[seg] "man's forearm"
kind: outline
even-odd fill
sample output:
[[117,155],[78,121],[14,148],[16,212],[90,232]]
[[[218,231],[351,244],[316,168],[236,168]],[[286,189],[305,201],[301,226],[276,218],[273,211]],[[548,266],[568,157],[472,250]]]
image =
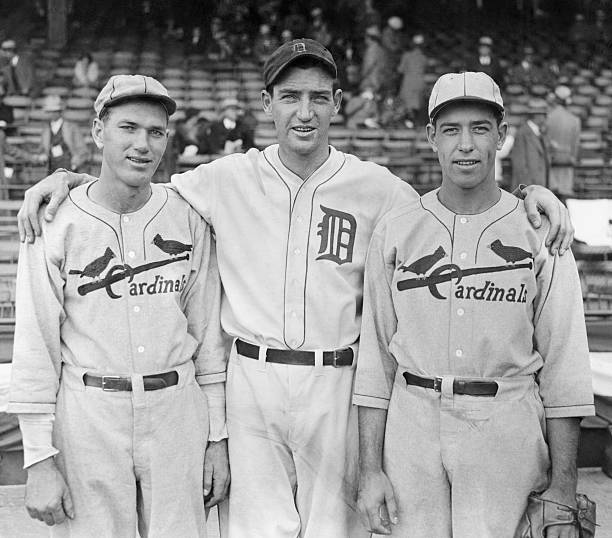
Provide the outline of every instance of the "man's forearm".
[[81,185],[88,183],[97,179],[93,176],[83,173],[79,173],[65,169],[61,168],[53,172],[61,171],[65,172],[67,176],[67,184],[70,190]]
[[387,414],[387,409],[382,409],[358,406],[359,432],[360,458],[361,471],[382,471],[382,455]]
[[547,434],[551,463],[551,479],[550,488],[560,489],[574,493],[577,486],[577,459],[578,445],[580,433],[580,418],[570,417],[568,418],[561,418],[547,419]]

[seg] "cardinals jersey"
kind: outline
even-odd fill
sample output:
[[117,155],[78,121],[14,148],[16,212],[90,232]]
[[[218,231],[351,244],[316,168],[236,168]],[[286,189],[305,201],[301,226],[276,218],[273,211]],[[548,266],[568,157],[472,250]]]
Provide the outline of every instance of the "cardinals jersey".
[[[118,214],[92,202],[87,195],[90,184],[73,189],[52,223],[43,222],[42,241],[21,244],[17,282],[17,309],[12,381],[9,410],[15,413],[54,413],[62,363],[101,375],[153,374],[168,371],[195,358],[196,379],[200,385],[224,382],[226,366],[226,348],[220,328],[220,282],[209,227],[176,193],[157,185],[152,185],[152,195],[144,207],[133,213]],[[211,431],[220,427],[211,424]]]
[[427,377],[450,375],[474,378],[493,378],[536,375],[547,418],[590,415],[594,413],[587,340],[579,279],[571,251],[560,257],[550,255],[544,244],[547,226],[534,230],[527,220],[523,203],[502,190],[500,200],[485,212],[473,215],[457,215],[441,205],[434,190],[411,205],[387,215],[374,234],[367,261],[363,320],[354,401],[358,405],[387,408],[396,376],[401,380],[404,371]]
[[330,148],[329,158],[305,181],[284,166],[279,157],[278,144],[260,151],[253,149],[244,154],[233,154],[174,177],[172,181],[182,196],[213,226],[218,242],[219,269],[223,284],[222,325],[230,335],[267,347],[312,350],[341,348],[354,343],[359,338],[365,257],[372,232],[382,215],[394,206],[418,198],[415,191],[384,168]]

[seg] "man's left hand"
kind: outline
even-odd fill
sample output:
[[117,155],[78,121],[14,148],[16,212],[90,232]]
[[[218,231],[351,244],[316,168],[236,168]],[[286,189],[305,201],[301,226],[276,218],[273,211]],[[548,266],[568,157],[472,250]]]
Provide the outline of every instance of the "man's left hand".
[[227,444],[227,440],[224,439],[216,442],[209,442],[205,453],[204,466],[204,493],[205,507],[210,508],[224,500],[228,493],[230,482],[230,474]]
[[[570,492],[552,487],[542,493],[540,497],[545,500],[551,501],[576,508],[575,491],[573,495]],[[546,538],[578,538],[579,536],[578,529],[572,525],[553,525],[546,530]]]
[[570,219],[568,210],[554,194],[549,190],[542,186],[536,185],[529,185],[522,190],[526,193],[524,202],[528,217],[530,221],[535,228],[539,228],[541,224],[540,212],[545,214],[550,222],[550,228],[545,243],[552,255],[556,254],[563,255],[570,246],[573,240],[575,231]]

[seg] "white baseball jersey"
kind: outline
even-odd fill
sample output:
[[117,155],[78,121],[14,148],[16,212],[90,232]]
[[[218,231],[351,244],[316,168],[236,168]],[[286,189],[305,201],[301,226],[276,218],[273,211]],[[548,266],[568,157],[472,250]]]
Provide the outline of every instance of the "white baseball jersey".
[[253,149],[244,154],[234,154],[173,177],[172,181],[182,196],[213,226],[217,239],[217,252],[224,293],[222,308],[222,325],[228,334],[268,347],[313,350],[331,350],[351,345],[359,336],[365,255],[373,229],[380,217],[396,204],[417,198],[416,192],[384,168],[330,148],[329,159],[307,179],[303,180],[285,167],[279,157],[278,144],[260,151]]
[[551,257],[544,244],[547,226],[534,230],[527,220],[523,203],[501,190],[501,199],[489,210],[477,215],[456,215],[439,202],[436,189],[408,208],[389,214],[374,235],[368,260],[369,274],[366,284],[369,299],[365,306],[354,402],[360,405],[387,408],[397,368],[424,376],[452,375],[465,377],[490,378],[537,375],[547,418],[590,415],[594,412],[587,340],[579,279],[571,252],[561,257]]

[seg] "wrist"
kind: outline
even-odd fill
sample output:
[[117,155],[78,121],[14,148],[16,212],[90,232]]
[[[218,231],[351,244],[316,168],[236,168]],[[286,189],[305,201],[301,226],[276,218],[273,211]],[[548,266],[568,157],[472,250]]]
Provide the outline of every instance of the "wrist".
[[40,474],[48,472],[56,468],[55,461],[53,457],[49,457],[33,464],[27,468],[28,476],[31,474]]

